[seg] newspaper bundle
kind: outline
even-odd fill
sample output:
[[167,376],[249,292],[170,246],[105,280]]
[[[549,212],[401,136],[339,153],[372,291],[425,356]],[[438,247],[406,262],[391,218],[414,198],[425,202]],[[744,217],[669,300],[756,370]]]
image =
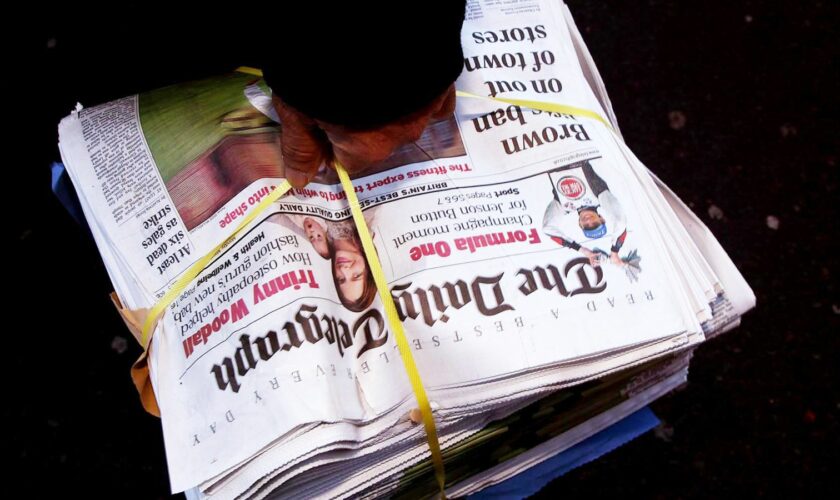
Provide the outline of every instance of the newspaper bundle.
[[[740,316],[755,304],[752,292],[713,236],[680,200],[639,162],[622,140],[604,86],[566,6],[555,0],[504,1],[470,0],[462,33],[464,69],[455,86],[471,96],[459,97],[455,116],[431,123],[421,138],[352,180],[433,409],[447,469],[447,494],[464,495],[503,479],[566,448],[674,388],[685,379],[689,349],[710,336],[737,325]],[[330,497],[434,494],[426,431],[411,418],[416,401],[385,317],[344,194],[334,172],[325,166],[307,187],[290,191],[233,238],[165,310],[148,347],[148,373],[161,416],[172,490],[196,498]],[[233,233],[237,224],[283,181],[282,127],[270,105],[270,90],[254,72],[242,72],[181,84],[74,111],[60,123],[60,151],[121,304],[134,311],[151,308],[188,267]],[[498,99],[564,104],[564,113]]]

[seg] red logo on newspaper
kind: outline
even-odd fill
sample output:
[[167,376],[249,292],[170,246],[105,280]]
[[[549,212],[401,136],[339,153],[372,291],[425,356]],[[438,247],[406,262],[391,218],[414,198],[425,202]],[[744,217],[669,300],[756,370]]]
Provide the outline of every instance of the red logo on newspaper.
[[577,178],[573,176],[567,176],[560,179],[558,183],[558,187],[562,195],[569,199],[575,200],[581,198],[585,193],[586,189],[583,183]]

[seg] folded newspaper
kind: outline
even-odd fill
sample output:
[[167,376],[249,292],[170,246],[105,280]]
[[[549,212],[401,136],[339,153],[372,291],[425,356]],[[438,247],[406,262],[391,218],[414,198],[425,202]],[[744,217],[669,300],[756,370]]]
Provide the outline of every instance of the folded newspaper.
[[[454,117],[431,123],[421,138],[352,179],[435,416],[446,472],[447,495],[465,495],[502,480],[569,447],[683,383],[691,347],[734,326],[755,301],[750,288],[707,228],[623,143],[604,85],[566,6],[558,0],[530,0],[513,3],[470,0],[462,33],[465,65],[456,85],[461,92]],[[270,90],[254,70],[244,71],[156,90],[73,112],[59,126],[61,153],[125,315],[134,326],[188,268],[222,241],[230,241],[164,311],[136,373],[148,407],[161,416],[172,491],[196,498],[423,496],[437,492],[426,433],[415,417],[417,403],[373,283],[345,195],[333,170],[324,167],[307,187],[289,191],[231,239],[235,226],[283,181],[282,128],[270,105]]]

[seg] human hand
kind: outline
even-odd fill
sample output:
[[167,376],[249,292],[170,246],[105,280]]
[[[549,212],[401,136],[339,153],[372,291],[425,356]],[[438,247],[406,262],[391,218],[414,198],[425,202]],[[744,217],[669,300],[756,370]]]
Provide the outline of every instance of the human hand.
[[610,256],[610,260],[614,265],[619,266],[624,266],[625,262],[621,259],[618,253],[619,252],[611,252]]
[[580,252],[589,259],[590,265],[593,267],[600,267],[600,262],[599,255],[591,250],[585,247],[580,247]]
[[285,103],[274,95],[273,104],[280,118],[282,127],[282,154],[287,178],[293,187],[303,187],[309,182],[323,162],[339,161],[350,174],[363,170],[371,164],[384,160],[399,146],[418,140],[431,119],[443,118],[452,114],[455,108],[455,89],[453,84],[443,93],[423,108],[400,119],[370,130],[357,130],[341,125],[313,119]]

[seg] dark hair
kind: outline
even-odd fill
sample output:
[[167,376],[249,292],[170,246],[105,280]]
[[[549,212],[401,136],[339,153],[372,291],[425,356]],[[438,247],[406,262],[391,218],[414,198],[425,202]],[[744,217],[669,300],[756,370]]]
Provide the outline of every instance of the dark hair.
[[[328,241],[332,275],[335,288],[340,301],[344,307],[353,312],[361,312],[367,309],[372,303],[377,293],[377,288],[375,284],[371,268],[363,251],[360,251],[364,259],[365,267],[364,284],[361,296],[355,300],[348,299],[342,294],[336,273],[335,260],[335,248],[332,241]],[[355,229],[353,232],[353,243],[358,249],[362,249],[361,241]]]

